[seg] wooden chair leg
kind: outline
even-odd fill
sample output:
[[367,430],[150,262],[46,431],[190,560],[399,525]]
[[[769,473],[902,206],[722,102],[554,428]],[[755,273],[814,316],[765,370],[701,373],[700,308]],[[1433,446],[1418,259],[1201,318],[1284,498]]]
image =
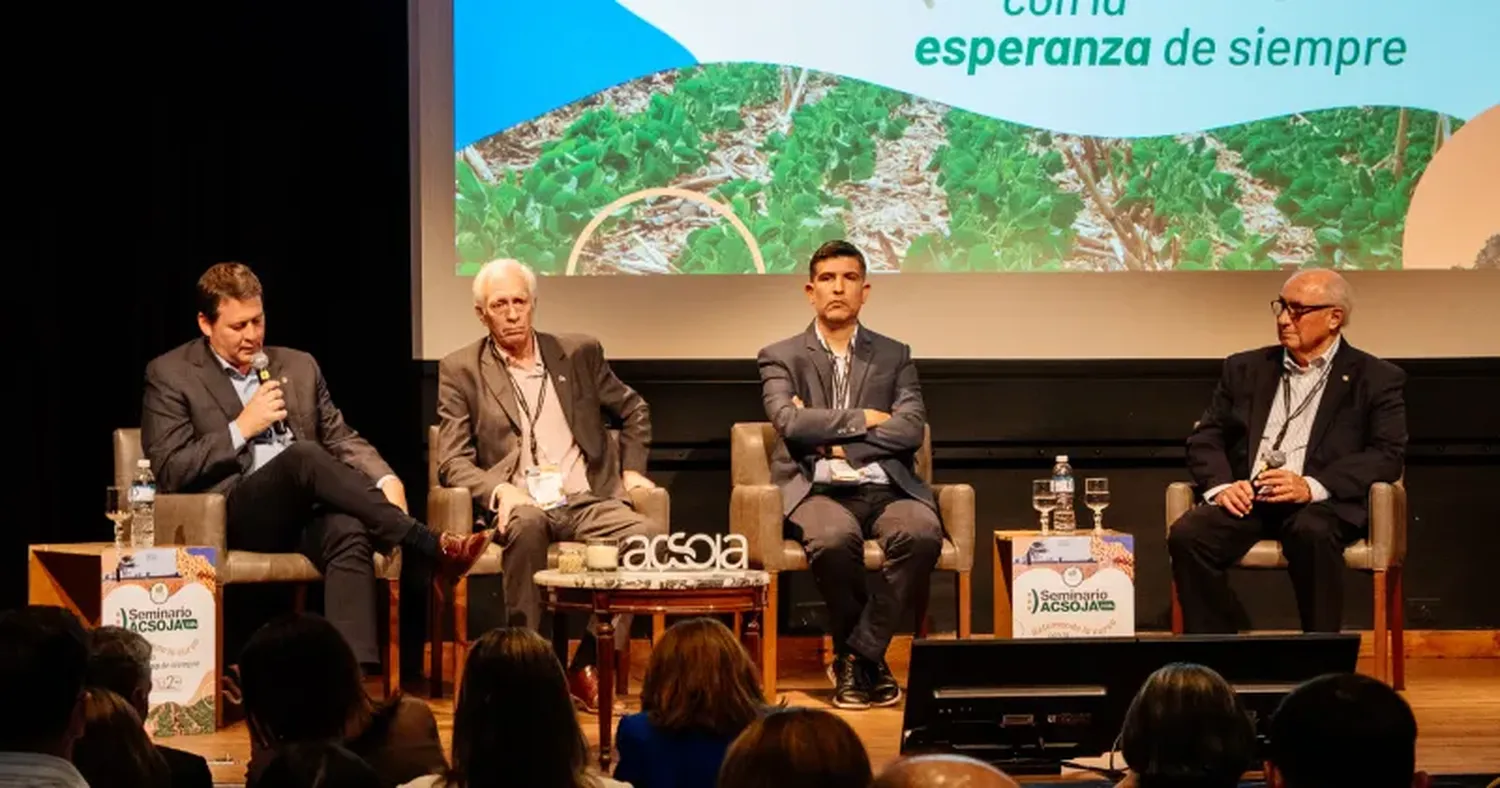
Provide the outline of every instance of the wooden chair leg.
[[1175,583],[1174,581],[1171,585],[1170,595],[1171,613],[1171,631],[1175,634],[1183,634],[1184,630],[1183,614]]
[[928,614],[928,605],[930,597],[930,576],[927,582],[920,583],[914,591],[914,597],[913,604],[915,612],[915,637],[923,640],[929,636],[930,628],[930,620]]
[[428,625],[428,676],[429,698],[438,699],[443,697],[445,672],[444,643],[446,639],[446,625],[449,591],[441,581],[433,578],[429,588]]
[[1389,683],[1391,679],[1389,647],[1388,616],[1387,604],[1389,599],[1387,584],[1387,571],[1374,571],[1374,636],[1375,676],[1382,681]]
[[386,657],[383,685],[385,697],[390,698],[401,685],[400,660],[401,635],[400,628],[400,602],[399,579],[393,579],[386,582],[388,602]]
[[297,583],[294,585],[293,600],[293,612],[300,615],[306,611],[307,583]]
[[652,645],[654,646],[660,642],[664,635],[666,630],[666,615],[661,613],[652,614]]
[[773,703],[777,702],[777,653],[779,598],[779,573],[770,571],[765,608],[762,613],[761,641],[762,663],[762,680],[764,693],[768,702]]
[[451,594],[451,607],[453,618],[453,641],[452,650],[443,658],[451,660],[449,673],[453,676],[454,695],[457,699],[462,685],[469,644],[468,629],[468,582],[466,576],[459,579],[453,587]]
[[971,637],[972,594],[971,575],[970,571],[961,571],[956,573],[958,638],[967,639]]
[[1388,589],[1390,600],[1388,607],[1391,624],[1391,663],[1392,667],[1391,686],[1399,692],[1405,689],[1404,665],[1405,661],[1404,624],[1404,598],[1403,567],[1395,566],[1388,571]]

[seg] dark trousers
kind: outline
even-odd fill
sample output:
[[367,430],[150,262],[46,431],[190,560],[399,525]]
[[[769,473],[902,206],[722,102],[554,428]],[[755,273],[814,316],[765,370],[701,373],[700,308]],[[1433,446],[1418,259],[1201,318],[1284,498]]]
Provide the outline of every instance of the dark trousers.
[[1255,542],[1264,539],[1278,539],[1285,554],[1304,632],[1336,632],[1340,630],[1343,606],[1343,548],[1360,536],[1364,529],[1341,520],[1326,504],[1297,505],[1256,503],[1248,515],[1239,519],[1217,505],[1201,504],[1182,516],[1170,529],[1168,544],[1174,580],[1183,614],[1184,630],[1189,633],[1234,633],[1246,616],[1228,583],[1227,569],[1248,552]]
[[[941,552],[943,530],[937,514],[928,504],[909,498],[890,485],[818,486],[789,514],[789,535],[799,541],[807,552],[810,568],[827,607],[836,651],[840,654],[852,652],[877,662],[883,660],[900,616],[921,584],[927,584]],[[868,590],[864,558],[864,543],[868,538],[879,542],[884,552],[883,587]]]
[[374,548],[386,550],[401,543],[419,522],[388,502],[371,479],[330,455],[322,446],[310,441],[297,441],[258,470],[244,478],[226,497],[227,539],[229,548],[258,552],[302,552],[324,573],[325,615],[343,635],[362,664],[375,665],[381,661],[376,632],[376,591],[372,558]]
[[[508,521],[496,540],[502,547],[502,573],[509,625],[530,627],[546,634],[550,628],[542,623],[541,593],[533,580],[534,574],[547,568],[549,544],[561,541],[586,541],[591,538],[613,538],[622,540],[633,535],[655,536],[667,532],[663,526],[648,519],[622,500],[574,494],[564,505],[546,511],[534,506],[517,507],[509,513]],[[630,617],[621,617],[615,622],[617,643],[628,643]]]

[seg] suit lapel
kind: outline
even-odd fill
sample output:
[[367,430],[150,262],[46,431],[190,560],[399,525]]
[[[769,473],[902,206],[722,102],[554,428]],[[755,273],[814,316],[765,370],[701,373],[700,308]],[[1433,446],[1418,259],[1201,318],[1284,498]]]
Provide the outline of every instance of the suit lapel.
[[863,387],[870,368],[872,364],[873,344],[866,331],[861,328],[856,334],[856,342],[851,354],[850,363],[850,400],[847,407],[858,407],[862,401]]
[[1264,434],[1271,407],[1276,395],[1277,387],[1281,379],[1282,365],[1282,350],[1278,347],[1269,352],[1264,362],[1258,366],[1258,377],[1255,383],[1247,434],[1248,464],[1253,470],[1260,451],[1260,443]]
[[828,352],[822,345],[817,336],[815,327],[810,325],[805,334],[805,348],[818,377],[818,385],[809,393],[816,401],[804,403],[809,407],[827,408],[832,406],[831,390],[833,378],[833,368]]
[[520,430],[521,424],[518,414],[519,410],[516,403],[514,390],[510,382],[510,376],[503,370],[491,340],[482,344],[480,351],[480,371],[483,383],[516,430]]
[[1332,360],[1332,364],[1309,435],[1307,450],[1308,457],[1318,445],[1354,382],[1355,357],[1353,350],[1347,343],[1343,343]]
[[[294,439],[300,438],[297,419],[298,410],[295,405],[293,393],[290,387],[283,384],[284,401],[287,413],[285,423],[291,432]],[[271,380],[280,380],[286,376],[282,357],[277,352],[267,349],[268,362],[267,371]],[[312,394],[311,392],[299,392],[305,395]]]
[[536,337],[539,353],[544,361],[548,375],[551,381],[566,422],[571,430],[574,425],[574,382],[571,378],[576,374],[568,358],[564,353],[560,344],[553,335],[537,332]]
[[230,421],[236,419],[243,409],[243,405],[234,389],[226,370],[205,340],[198,344],[193,359],[201,381]]

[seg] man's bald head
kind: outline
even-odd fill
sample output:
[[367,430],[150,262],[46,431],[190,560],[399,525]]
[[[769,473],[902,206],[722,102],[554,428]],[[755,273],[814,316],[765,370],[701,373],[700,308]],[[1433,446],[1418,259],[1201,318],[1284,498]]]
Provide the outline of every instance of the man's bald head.
[[1019,788],[1019,784],[1003,772],[988,764],[970,757],[954,755],[925,755],[898,760],[882,771],[873,784],[873,788]]
[[1299,271],[1287,279],[1282,290],[1282,295],[1290,300],[1292,294],[1301,298],[1308,298],[1302,303],[1326,303],[1336,305],[1343,313],[1342,326],[1347,326],[1354,304],[1353,290],[1346,279],[1335,270],[1318,268]]

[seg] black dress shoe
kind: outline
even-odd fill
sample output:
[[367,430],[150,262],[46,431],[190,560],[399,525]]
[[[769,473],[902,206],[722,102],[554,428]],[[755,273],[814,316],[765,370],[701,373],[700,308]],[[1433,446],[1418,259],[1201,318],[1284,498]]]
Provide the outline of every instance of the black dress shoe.
[[857,710],[870,708],[870,700],[865,676],[859,665],[859,658],[852,654],[837,655],[830,669],[830,674],[834,684],[834,690],[831,704],[838,709]]
[[876,662],[864,658],[860,658],[870,705],[877,707],[885,707],[897,704],[902,697],[902,691],[884,659]]

